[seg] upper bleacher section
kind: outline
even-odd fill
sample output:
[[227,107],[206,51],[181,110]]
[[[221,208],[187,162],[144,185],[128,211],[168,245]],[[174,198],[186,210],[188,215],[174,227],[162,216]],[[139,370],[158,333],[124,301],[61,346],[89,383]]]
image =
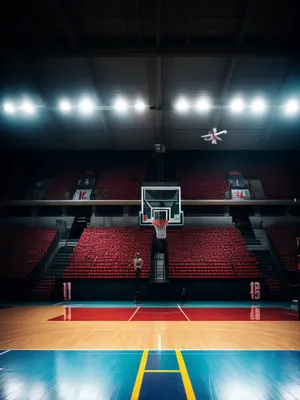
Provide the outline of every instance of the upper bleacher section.
[[45,196],[45,200],[69,200],[75,189],[77,183],[81,176],[81,174],[77,172],[63,172],[63,171],[57,175],[54,179],[52,185],[48,191]]
[[[65,200],[72,199],[79,179],[88,171],[95,172],[96,184],[91,199],[102,200],[140,200],[140,190],[142,183],[147,181],[156,182],[158,168],[157,163],[150,159],[151,153],[137,153],[115,152],[108,156],[100,152],[98,157],[81,156],[77,154],[58,158],[41,155],[44,159],[37,160],[21,160],[15,166],[10,176],[4,174],[1,184],[2,188],[1,197],[6,200]],[[223,200],[228,198],[228,174],[233,171],[239,171],[247,181],[259,181],[261,185],[267,200],[276,200],[300,198],[300,174],[296,155],[289,155],[282,156],[263,152],[255,153],[245,152],[245,157],[232,152],[213,152],[207,153],[183,152],[178,154],[175,158],[166,156],[160,167],[160,174],[166,182],[178,182],[182,189],[182,200]],[[33,188],[38,191],[37,180],[52,182],[50,188],[43,187],[38,196],[25,196]],[[26,168],[30,161],[32,165]]]
[[143,181],[145,181],[145,165],[137,165],[128,167],[124,166],[124,168],[113,168],[109,170],[107,169],[100,173],[98,179],[96,183],[95,192],[95,199],[104,199],[129,200],[133,199],[135,200],[141,198],[141,186]]
[[228,184],[225,178],[225,175],[222,170],[214,170],[214,171],[206,169],[193,169],[182,169],[177,172],[176,179],[179,183],[181,187],[182,198],[187,200],[192,199],[216,200],[225,198],[225,193],[228,188]]

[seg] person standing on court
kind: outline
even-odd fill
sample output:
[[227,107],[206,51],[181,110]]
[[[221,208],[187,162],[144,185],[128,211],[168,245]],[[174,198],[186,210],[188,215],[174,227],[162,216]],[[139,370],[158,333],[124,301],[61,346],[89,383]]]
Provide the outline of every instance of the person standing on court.
[[135,256],[134,261],[133,259],[135,274],[136,274],[136,278],[138,279],[140,278],[140,274],[143,266],[143,262],[142,258],[141,258],[139,253],[136,253]]
[[135,256],[134,261],[133,259],[135,273],[136,281],[136,287],[138,290],[138,286],[141,272],[143,266],[143,262],[142,258],[141,258],[139,253],[136,253]]
[[186,290],[187,289],[183,288],[181,294],[181,298],[182,306],[185,305],[186,305]]

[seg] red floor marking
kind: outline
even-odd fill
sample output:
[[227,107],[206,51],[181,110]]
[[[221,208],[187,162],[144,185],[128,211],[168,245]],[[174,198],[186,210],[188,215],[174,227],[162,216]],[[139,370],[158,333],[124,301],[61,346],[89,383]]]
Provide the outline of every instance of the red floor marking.
[[56,317],[49,319],[49,321],[128,321],[136,309],[134,308],[70,308],[66,307],[64,315],[60,315]]
[[[184,321],[188,322],[182,312],[177,308],[141,308],[133,315],[137,308],[69,308],[67,307],[64,314],[48,320],[51,321],[127,321],[132,317],[131,321]],[[298,321],[297,313],[292,310],[280,308],[268,308],[251,307],[247,308],[183,308],[184,312],[191,321]]]
[[247,308],[183,308],[183,310],[191,321],[293,321],[297,320],[297,313],[292,310],[280,308],[268,308],[251,307]]
[[140,308],[136,314],[133,317],[131,321],[187,321],[187,320],[181,311],[177,308]]

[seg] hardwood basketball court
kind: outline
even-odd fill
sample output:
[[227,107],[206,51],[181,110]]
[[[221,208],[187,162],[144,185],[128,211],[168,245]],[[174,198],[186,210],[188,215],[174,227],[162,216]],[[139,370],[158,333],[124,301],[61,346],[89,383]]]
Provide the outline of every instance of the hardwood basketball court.
[[[49,398],[141,399],[165,398],[180,399],[238,399],[239,390],[244,390],[248,399],[295,399],[299,394],[300,364],[300,326],[295,308],[286,303],[271,304],[255,303],[195,303],[182,307],[176,304],[142,304],[136,307],[130,303],[85,303],[4,307],[0,311],[0,397],[5,399],[16,398],[45,399]],[[26,392],[29,386],[36,392]],[[261,375],[257,380],[257,370]]]

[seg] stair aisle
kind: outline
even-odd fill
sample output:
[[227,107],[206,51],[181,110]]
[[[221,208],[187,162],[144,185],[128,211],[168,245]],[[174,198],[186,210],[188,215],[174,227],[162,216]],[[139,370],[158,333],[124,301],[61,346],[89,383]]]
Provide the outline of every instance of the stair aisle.
[[50,300],[55,284],[56,279],[60,279],[63,277],[63,273],[69,264],[73,251],[79,241],[76,239],[69,239],[67,243],[63,239],[59,244],[58,249],[52,260],[50,265],[48,269],[41,280],[37,283],[32,292],[32,299],[37,300],[43,301]]
[[284,283],[283,279],[281,279],[279,271],[271,251],[270,246],[269,240],[265,230],[261,229],[255,229],[254,231],[255,237],[244,237],[245,242],[248,249],[250,251],[255,255],[257,262],[257,266],[263,278],[265,278],[270,293],[272,297],[277,300],[284,298],[285,292],[284,287]]

